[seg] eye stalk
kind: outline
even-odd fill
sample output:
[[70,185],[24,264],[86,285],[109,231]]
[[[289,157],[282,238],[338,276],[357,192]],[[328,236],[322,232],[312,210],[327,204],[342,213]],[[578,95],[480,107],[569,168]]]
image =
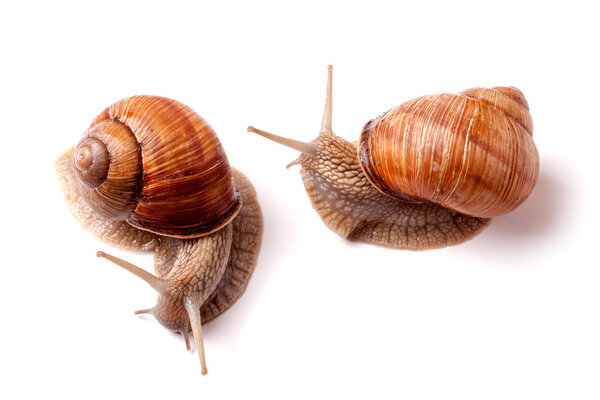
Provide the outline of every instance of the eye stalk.
[[267,132],[266,131],[249,126],[247,129],[248,132],[255,133],[266,138],[271,140],[275,142],[294,149],[299,151],[309,156],[314,156],[316,153],[316,148],[314,144],[300,141],[284,137]]
[[95,188],[99,186],[105,181],[108,174],[110,157],[106,146],[99,139],[92,137],[86,137],[81,140],[76,149],[74,159],[76,169],[76,173],[81,182],[89,188]]
[[510,212],[525,200],[535,185],[539,171],[539,157],[531,136],[533,124],[524,95],[514,87],[474,88],[455,94],[428,95],[403,103],[364,125],[359,141],[351,143],[335,135],[332,129],[332,67],[328,65],[328,75],[325,106],[319,136],[310,143],[298,142],[251,127],[247,130],[304,153],[289,165],[301,165],[300,174],[313,207],[328,227],[345,238],[386,247],[417,250],[437,248],[460,243],[474,236],[489,224],[490,218]]

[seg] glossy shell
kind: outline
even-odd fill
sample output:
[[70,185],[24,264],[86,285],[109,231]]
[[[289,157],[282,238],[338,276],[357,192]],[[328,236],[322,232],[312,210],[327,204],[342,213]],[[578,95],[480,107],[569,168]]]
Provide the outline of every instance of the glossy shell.
[[96,176],[80,182],[80,190],[90,205],[104,216],[113,219],[123,219],[138,228],[169,236],[187,238],[202,236],[216,231],[234,218],[241,206],[239,196],[234,187],[229,163],[219,140],[210,125],[190,108],[181,103],[171,99],[153,96],[134,96],[120,101],[108,107],[95,118],[76,150],[74,160],[76,168],[83,162],[77,160],[77,154],[91,155],[91,151],[79,149],[92,140],[100,140],[108,149],[110,164],[106,178],[98,185]]
[[512,211],[528,197],[536,183],[539,171],[539,156],[532,138],[533,124],[524,95],[515,87],[499,87],[491,89],[475,88],[466,90],[458,94],[444,94],[425,96],[407,102],[389,111],[366,124],[360,136],[358,151],[363,170],[370,181],[383,193],[411,201],[428,201],[470,216],[481,217],[495,217]]

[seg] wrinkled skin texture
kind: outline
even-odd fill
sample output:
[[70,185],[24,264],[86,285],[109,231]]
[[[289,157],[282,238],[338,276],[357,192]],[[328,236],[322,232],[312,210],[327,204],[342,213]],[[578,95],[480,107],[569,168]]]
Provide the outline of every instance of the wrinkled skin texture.
[[302,165],[300,173],[313,207],[331,230],[350,240],[399,249],[421,250],[439,248],[464,242],[477,234],[489,224],[490,219],[470,217],[431,203],[408,202],[390,197],[380,192],[368,181],[361,168],[356,152],[356,145],[349,142],[333,134],[322,134],[311,143],[315,146],[315,155],[302,154],[295,163]]
[[55,165],[60,187],[70,211],[83,227],[109,245],[128,250],[147,251],[155,251],[155,274],[159,281],[164,281],[164,288],[160,290],[156,306],[144,312],[151,312],[165,327],[187,333],[191,326],[183,299],[188,299],[200,309],[202,324],[212,320],[228,309],[244,292],[255,266],[261,242],[262,230],[262,216],[252,184],[240,171],[232,170],[235,185],[241,196],[243,203],[241,210],[232,222],[216,232],[204,237],[192,239],[180,239],[163,236],[136,228],[123,221],[112,221],[100,216],[91,209],[78,192],[72,159],[73,149],[69,149],[57,160]]

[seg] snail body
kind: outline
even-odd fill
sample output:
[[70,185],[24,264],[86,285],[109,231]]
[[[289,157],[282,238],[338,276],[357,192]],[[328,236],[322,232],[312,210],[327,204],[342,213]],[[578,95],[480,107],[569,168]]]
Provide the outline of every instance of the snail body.
[[302,152],[301,156],[289,165],[301,164],[300,172],[312,205],[329,228],[346,238],[392,248],[417,250],[443,247],[460,243],[473,237],[489,224],[490,218],[510,212],[520,205],[532,191],[539,173],[539,157],[531,136],[533,127],[526,100],[518,88],[500,87],[491,89],[473,88],[460,93],[423,96],[396,107],[365,124],[356,145],[334,134],[331,128],[332,104],[332,75],[329,67],[325,112],[319,136],[309,144],[285,138],[251,127],[247,129]]
[[151,313],[163,326],[183,333],[189,351],[189,330],[193,332],[201,363],[203,374],[207,372],[202,339],[202,324],[214,319],[230,307],[243,293],[256,264],[262,233],[262,216],[252,184],[241,172],[230,167],[219,140],[210,126],[190,108],[174,100],[155,96],[134,96],[111,105],[94,120],[77,147],[67,151],[57,160],[55,166],[60,186],[70,211],[83,227],[108,244],[128,250],[155,251],[155,274],[151,273],[103,252],[96,254],[121,266],[144,280],[158,292],[158,300],[154,307],[136,313]]

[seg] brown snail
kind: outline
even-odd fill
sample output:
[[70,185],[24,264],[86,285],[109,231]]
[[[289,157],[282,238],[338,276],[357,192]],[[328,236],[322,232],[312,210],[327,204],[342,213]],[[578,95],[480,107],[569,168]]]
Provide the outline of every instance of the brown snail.
[[432,249],[459,243],[471,238],[487,226],[491,218],[513,211],[528,197],[536,183],[539,171],[539,156],[532,138],[533,124],[524,95],[515,87],[477,88],[469,89],[457,94],[444,94],[419,97],[392,109],[365,124],[356,145],[335,135],[332,130],[332,66],[329,67],[325,109],[319,136],[309,143],[284,138],[252,127],[248,130],[300,151],[300,157],[289,165],[301,164],[301,175],[312,205],[329,228],[348,239],[399,249]]
[[182,332],[189,351],[189,330],[193,333],[204,375],[207,371],[202,336],[202,324],[214,319],[230,307],[243,293],[255,266],[262,236],[262,214],[252,184],[241,172],[231,168],[221,144],[211,126],[190,108],[172,99],[153,96],[133,96],[111,105],[95,118],[76,148],[68,150],[56,162],[56,171],[60,186],[71,212],[82,225],[108,244],[129,250],[155,251],[155,275],[101,251],[96,254],[121,266],[144,280],[159,293],[157,303],[153,308],[134,312],[152,314],[165,327]]

